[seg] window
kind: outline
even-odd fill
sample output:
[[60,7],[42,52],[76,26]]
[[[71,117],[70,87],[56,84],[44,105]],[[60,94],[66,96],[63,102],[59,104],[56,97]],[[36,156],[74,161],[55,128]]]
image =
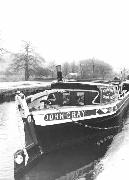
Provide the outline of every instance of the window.
[[63,92],[63,105],[66,106],[70,105],[70,92]]
[[81,106],[88,105],[99,104],[100,102],[100,96],[98,91],[94,91],[89,90],[85,91],[72,91],[64,92],[63,95],[63,106]]
[[85,105],[91,105],[100,103],[100,96],[98,91],[85,91],[85,96],[84,101]]
[[44,107],[49,108],[57,107],[62,105],[62,93],[60,92],[53,92],[55,93],[50,93],[48,96],[47,100],[45,104],[46,106]]
[[31,102],[28,102],[28,106],[30,111],[32,111],[39,110],[44,108],[44,102],[45,102],[47,98],[46,94],[45,96],[42,96],[35,99]]
[[47,100],[51,103],[49,104],[53,105],[57,103],[56,100],[56,95],[54,93],[50,93],[52,94],[49,94]]
[[43,96],[41,96],[35,99],[34,99],[31,103],[29,98],[28,103],[28,104],[30,111],[41,110],[51,108],[55,108],[61,106],[78,106],[91,105],[100,103],[100,95],[99,91],[86,90],[81,91],[71,90],[72,91],[59,92],[59,91],[47,94]]
[[82,106],[84,105],[84,92],[77,92],[76,96],[77,100],[77,105]]

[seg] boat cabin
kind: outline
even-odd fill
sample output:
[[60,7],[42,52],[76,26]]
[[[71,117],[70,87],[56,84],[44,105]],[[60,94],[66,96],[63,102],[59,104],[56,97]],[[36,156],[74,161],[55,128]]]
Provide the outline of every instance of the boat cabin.
[[118,97],[118,92],[117,94],[116,89],[114,86],[105,84],[101,84],[81,82],[59,82],[51,85],[51,90],[47,90],[43,92],[27,97],[27,102],[29,109],[31,112],[33,111],[53,108],[71,106],[71,107],[76,106],[84,106],[95,105],[106,104],[111,103],[116,101]]

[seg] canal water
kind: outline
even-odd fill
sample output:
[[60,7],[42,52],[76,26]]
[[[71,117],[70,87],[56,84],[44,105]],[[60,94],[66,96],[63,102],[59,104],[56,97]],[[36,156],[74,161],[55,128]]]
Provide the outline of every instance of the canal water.
[[112,145],[110,145],[116,132],[115,133],[101,132],[99,137],[95,135],[100,133],[96,132],[91,134],[92,138],[88,141],[84,141],[71,147],[66,147],[52,152],[44,155],[30,167],[20,175],[14,178],[14,165],[13,156],[16,151],[22,147],[22,143],[20,139],[19,129],[17,122],[17,115],[14,101],[6,103],[0,104],[0,147],[1,145],[0,152],[0,180],[15,180],[13,179],[20,180],[50,180],[59,179],[61,180],[72,172],[74,172],[78,169],[91,165],[93,171],[94,166],[92,165],[99,159],[103,157],[108,149]]
[[19,132],[18,121],[17,123],[18,117],[16,111],[15,103],[13,102],[6,103],[8,102],[1,104],[0,105],[0,179],[3,180],[14,180],[14,153],[19,149],[22,147],[22,140],[20,135]]

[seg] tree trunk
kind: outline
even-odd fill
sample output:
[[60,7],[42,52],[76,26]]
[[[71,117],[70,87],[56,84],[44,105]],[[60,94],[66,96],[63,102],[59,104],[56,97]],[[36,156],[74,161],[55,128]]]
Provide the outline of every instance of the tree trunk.
[[28,64],[28,54],[29,44],[27,44],[25,48],[26,52],[25,61],[25,81],[28,81],[29,77],[29,73]]

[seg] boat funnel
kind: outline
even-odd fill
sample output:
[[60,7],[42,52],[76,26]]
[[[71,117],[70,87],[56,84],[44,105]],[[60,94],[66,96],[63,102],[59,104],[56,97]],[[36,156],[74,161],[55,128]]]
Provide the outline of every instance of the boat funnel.
[[61,65],[57,65],[56,67],[57,73],[57,78],[58,82],[62,81],[62,76]]

